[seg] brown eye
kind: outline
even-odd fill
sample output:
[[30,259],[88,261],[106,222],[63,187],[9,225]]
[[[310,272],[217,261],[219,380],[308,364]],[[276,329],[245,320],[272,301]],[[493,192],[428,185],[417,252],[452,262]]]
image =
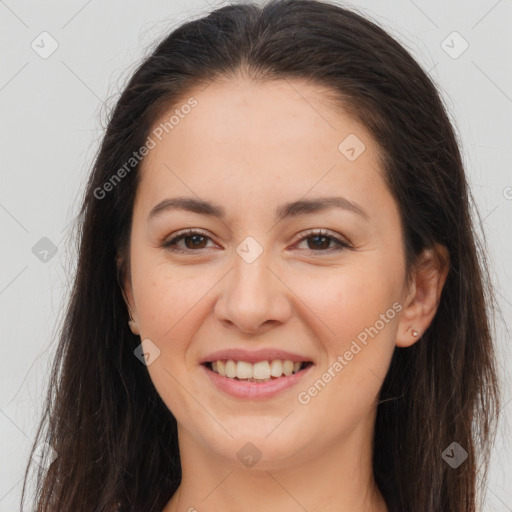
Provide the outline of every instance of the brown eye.
[[332,239],[331,237],[321,236],[315,236],[313,237],[307,237],[306,241],[307,240],[309,241],[313,240],[315,242],[312,244],[308,244],[309,248],[314,249],[326,249],[330,248],[328,247]]
[[[179,237],[184,240],[185,244],[185,245],[188,249],[203,248],[205,237],[202,235],[192,235],[188,236],[185,236]],[[189,247],[187,243],[189,240],[191,243]]]
[[[184,253],[193,252],[198,249],[203,249],[207,248],[205,245],[210,238],[201,232],[190,229],[180,233],[162,244],[163,247],[173,252],[180,253]],[[184,244],[184,248],[176,245],[183,240]]]
[[[333,236],[324,230],[311,230],[305,233],[301,233],[302,237],[299,242],[307,241],[307,249],[314,252],[327,252],[340,251],[347,248],[351,248],[351,245],[347,242],[335,236]],[[336,243],[334,247],[328,247],[332,242]]]

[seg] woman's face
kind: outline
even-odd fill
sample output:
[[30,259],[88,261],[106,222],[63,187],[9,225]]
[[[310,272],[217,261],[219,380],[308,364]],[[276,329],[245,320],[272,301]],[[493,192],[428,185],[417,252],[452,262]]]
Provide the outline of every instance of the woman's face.
[[[403,244],[398,208],[383,179],[375,142],[360,124],[322,101],[322,90],[299,80],[281,80],[260,84],[243,79],[213,83],[203,90],[197,89],[154,124],[153,147],[145,158],[134,207],[131,240],[131,279],[124,286],[147,356],[147,369],[158,393],[179,422],[180,442],[205,454],[245,464],[256,459],[262,468],[314,459],[320,452],[348,450],[350,444],[371,436],[378,395],[398,338],[412,337],[401,310],[407,298]],[[243,382],[213,372],[203,361],[234,359],[234,363],[216,364],[216,369],[264,378],[271,372],[288,374],[290,364],[271,361],[309,362],[307,369],[263,382]],[[210,203],[223,212],[222,216],[170,206],[164,202],[178,198]],[[178,233],[188,229],[200,232],[174,241]],[[197,103],[193,108],[181,108],[192,95]],[[179,115],[162,129],[177,108]]]

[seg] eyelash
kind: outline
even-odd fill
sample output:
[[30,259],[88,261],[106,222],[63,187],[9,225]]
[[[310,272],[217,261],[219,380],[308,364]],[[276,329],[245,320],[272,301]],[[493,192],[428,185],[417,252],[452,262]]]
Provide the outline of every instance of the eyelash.
[[[331,239],[337,243],[337,247],[321,250],[315,250],[309,249],[309,251],[317,253],[327,253],[336,252],[352,248],[352,247],[348,242],[331,235],[329,231],[322,229],[312,229],[300,233],[301,238],[296,242],[299,243],[309,238],[320,237]],[[187,254],[193,252],[197,252],[205,248],[195,250],[193,249],[180,249],[175,247],[177,242],[185,238],[192,236],[197,235],[210,239],[210,237],[202,231],[193,229],[188,229],[177,233],[178,234],[172,238],[161,245],[163,247],[172,252],[182,254]]]

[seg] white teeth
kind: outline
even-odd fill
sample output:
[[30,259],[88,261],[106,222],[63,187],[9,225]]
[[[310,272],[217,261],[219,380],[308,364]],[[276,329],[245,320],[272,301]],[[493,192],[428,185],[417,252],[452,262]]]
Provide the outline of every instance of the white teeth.
[[283,373],[283,365],[281,361],[279,360],[273,360],[270,365],[271,375],[274,377],[280,377]]
[[269,361],[262,361],[252,365],[252,374],[253,372],[252,378],[260,380],[269,379],[271,375]]
[[213,361],[211,365],[212,370],[222,376],[230,378],[236,378],[240,380],[257,380],[262,382],[283,376],[288,376],[298,372],[302,366],[303,363],[299,361],[294,362],[290,360],[280,360],[262,361],[252,364],[245,361],[235,361],[230,359],[226,361],[221,360]]
[[252,364],[249,363],[244,361],[238,361],[236,364],[236,377],[239,379],[249,379],[253,377],[253,371]]
[[286,377],[292,374],[293,372],[293,362],[289,360],[285,360],[283,364],[283,371]]
[[226,373],[226,377],[231,378],[237,377],[236,376],[236,365],[235,361],[231,360],[227,360],[225,366]]

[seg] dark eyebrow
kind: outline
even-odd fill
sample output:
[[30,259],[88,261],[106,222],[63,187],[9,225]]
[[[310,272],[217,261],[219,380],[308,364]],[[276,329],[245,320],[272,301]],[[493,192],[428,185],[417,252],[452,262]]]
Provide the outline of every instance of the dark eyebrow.
[[165,211],[176,209],[184,210],[199,214],[217,217],[221,219],[225,219],[225,212],[224,208],[220,206],[201,199],[190,197],[175,197],[177,198],[166,199],[157,204],[151,211],[148,216],[148,221]]
[[343,197],[321,197],[319,198],[300,200],[286,203],[278,207],[275,212],[276,220],[281,220],[285,218],[305,214],[314,213],[334,208],[338,208],[350,211],[360,215],[367,220],[369,220],[369,215],[360,205]]
[[[367,220],[369,219],[369,215],[361,206],[354,202],[342,197],[322,197],[311,199],[303,199],[283,204],[278,207],[275,213],[276,221],[280,221],[288,217],[292,217],[304,214],[309,214],[333,208],[339,208],[357,213]],[[194,213],[216,217],[220,219],[225,219],[226,215],[225,209],[221,206],[201,199],[190,197],[177,197],[164,200],[157,204],[151,211],[148,216],[148,221],[165,211],[176,209],[186,210]]]

